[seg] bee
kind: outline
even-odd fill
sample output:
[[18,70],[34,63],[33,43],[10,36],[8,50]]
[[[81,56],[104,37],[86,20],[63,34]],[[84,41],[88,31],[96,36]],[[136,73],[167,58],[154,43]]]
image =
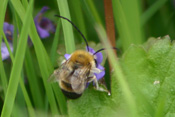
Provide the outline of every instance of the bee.
[[[87,47],[87,51],[83,50],[77,50],[71,54],[68,60],[64,60],[61,64],[61,66],[57,69],[53,71],[55,72],[51,75],[50,80],[53,81],[57,81],[62,91],[65,96],[71,99],[76,99],[80,97],[84,91],[87,86],[88,83],[94,82],[97,90],[104,90],[101,88],[99,88],[98,82],[96,76],[95,77],[94,73],[99,73],[103,70],[98,69],[97,66],[97,61],[94,55],[106,48],[103,48],[99,50],[94,53],[93,54],[89,52],[89,47],[87,42],[84,36],[74,24],[68,19],[64,17],[60,16],[57,16],[64,19],[65,19],[71,23],[83,37],[86,43]],[[117,48],[112,48],[115,49]]]

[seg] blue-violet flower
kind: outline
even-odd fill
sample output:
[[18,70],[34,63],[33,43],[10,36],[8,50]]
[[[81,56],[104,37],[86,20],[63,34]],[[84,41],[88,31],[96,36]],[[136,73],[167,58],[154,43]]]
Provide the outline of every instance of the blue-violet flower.
[[12,42],[14,30],[14,26],[6,22],[4,22],[3,26],[3,30],[5,34],[7,39],[8,39],[9,42]]
[[[6,22],[4,22],[3,26],[3,30],[9,43],[9,44],[11,51],[13,51],[12,40],[13,40],[14,26],[10,24],[9,24]],[[1,45],[1,52],[2,60],[4,60],[8,58],[10,56],[7,48],[5,42],[2,42]]]
[[55,27],[51,21],[52,20],[47,19],[49,18],[43,17],[43,15],[49,8],[46,6],[44,6],[41,10],[36,16],[34,19],[34,20],[36,27],[37,30],[40,37],[42,38],[46,38],[50,36],[50,32],[53,33],[55,32]]

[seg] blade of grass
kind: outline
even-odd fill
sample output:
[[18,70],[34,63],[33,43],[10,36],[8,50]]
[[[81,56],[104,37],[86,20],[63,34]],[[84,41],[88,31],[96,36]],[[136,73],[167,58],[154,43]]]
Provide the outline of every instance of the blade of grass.
[[[14,28],[14,33],[13,33],[13,55],[15,55],[16,52],[16,49],[17,49],[17,44],[18,44],[18,31],[16,27],[17,27],[16,21],[13,20],[14,21],[14,26],[15,28]],[[14,17],[14,16],[13,16]],[[15,19],[15,18],[14,19]]]
[[[25,102],[22,94],[22,90],[20,86],[17,90],[16,96],[16,100],[17,104],[23,107],[25,106]],[[3,31],[3,37],[7,48],[9,53],[10,53],[10,57],[12,61],[13,64],[14,58],[10,49],[10,47],[7,41],[7,39]],[[15,111],[11,112],[14,113],[14,112]],[[21,79],[20,78],[20,80],[21,80]]]
[[9,85],[7,91],[7,95],[6,95],[2,111],[1,115],[3,116],[1,117],[9,117],[12,111],[12,110],[14,103],[15,98],[18,85],[20,78],[19,80],[21,73],[22,67],[25,53],[25,49],[27,45],[27,40],[29,28],[31,22],[32,21],[28,18],[32,16],[30,15],[32,12],[33,1],[32,0],[28,8],[27,12],[25,16],[24,22],[25,22],[22,28],[21,36],[19,40],[19,46],[17,48],[16,57],[15,55],[14,63],[10,77]]
[[[38,60],[41,73],[43,79],[44,85],[50,106],[53,116],[54,115],[59,113],[57,107],[53,92],[50,84],[48,84],[48,78],[53,70],[50,60],[44,47],[43,44],[42,44],[37,32],[36,29],[33,19],[32,20],[32,21],[29,33],[31,38],[34,45],[35,50],[36,54]],[[22,21],[23,22],[25,11],[25,10],[20,1],[16,0],[11,0],[12,3],[14,7],[17,12],[17,13]]]
[[[143,43],[144,39],[143,38],[143,34],[141,26],[140,16],[140,12],[141,12],[139,7],[139,3],[138,0],[134,0],[130,1],[126,0],[122,0],[120,3],[121,3],[121,7],[124,13],[128,27],[129,30],[131,35],[132,41],[132,43],[136,44],[140,44]],[[116,7],[118,6],[116,3]],[[121,0],[117,0],[119,1]]]
[[33,108],[29,97],[26,89],[24,83],[24,82],[21,78],[20,82],[20,86],[22,90],[25,101],[26,102],[29,115],[29,116],[34,117],[35,117],[35,112]]
[[[63,19],[61,19],[62,23],[63,30],[65,43],[66,51],[66,53],[71,54],[75,49],[74,35],[73,34],[72,25],[67,21]],[[70,15],[69,9],[68,5],[67,0],[57,0],[58,6],[60,13],[60,15],[65,17],[69,19],[70,20],[71,20]]]
[[[64,36],[65,41],[66,53],[72,53],[75,49],[74,35],[73,34],[72,25],[68,22],[63,19],[61,19],[62,23],[63,30]],[[60,11],[60,15],[65,17],[69,19],[70,20],[71,20],[70,17],[69,9],[68,5],[67,0],[61,1],[63,0],[57,0],[59,11]],[[54,86],[54,91],[56,95],[56,97],[59,103],[61,112],[64,114],[67,113],[67,108],[65,99],[63,95],[61,95],[59,95],[63,97],[60,98],[57,92],[59,92],[59,94],[61,94],[61,91],[59,87],[57,86],[52,85]],[[57,91],[56,89],[57,87]]]
[[141,25],[144,26],[153,15],[165,4],[168,0],[157,0],[159,1],[155,1],[155,3],[142,14],[141,19]]
[[32,96],[34,102],[34,106],[35,105],[37,109],[43,109],[44,107],[44,102],[42,94],[40,90],[39,83],[37,79],[36,73],[35,71],[33,62],[29,48],[27,48],[26,53],[25,63],[25,67],[27,75],[29,86]]
[[91,12],[89,7],[88,6],[87,2],[84,0],[81,1],[83,7],[82,7],[86,13],[85,15],[87,15],[88,19],[90,19],[91,24],[94,24],[95,26],[95,19]]
[[54,115],[59,113],[57,108],[56,101],[54,97],[53,91],[51,86],[48,82],[48,79],[51,73],[52,70],[53,72],[53,67],[51,70],[50,66],[51,68],[52,66],[44,48],[42,44],[41,45],[41,40],[39,38],[35,28],[34,22],[33,21],[31,26],[30,33],[30,34],[32,41],[34,44],[35,49],[37,57],[39,64],[40,69],[44,84],[47,96],[48,96],[48,99],[53,116]]
[[116,23],[119,34],[120,37],[122,42],[122,46],[123,50],[126,50],[133,41],[129,29],[126,19],[125,15],[120,2],[119,0],[112,0],[113,5],[114,17],[115,25]]
[[65,115],[66,113],[67,115],[67,105],[65,97],[62,93],[62,92],[58,84],[56,83],[57,84],[53,84],[53,87],[56,97],[57,100],[60,108],[61,114]]
[[[114,51],[110,49],[108,49],[106,50],[109,57],[109,60],[114,70],[114,73],[115,79],[116,77],[122,89],[124,97],[128,106],[129,113],[131,114],[128,114],[132,117],[137,117],[138,115],[135,101],[134,100],[133,96],[126,81],[125,82],[125,78],[124,74],[123,74],[118,62],[116,57]],[[97,25],[96,28],[98,34],[100,38],[103,43],[105,48],[111,48],[111,46],[107,39],[107,36],[105,31],[102,27],[102,26]]]
[[[52,87],[53,85],[54,92],[60,109],[60,111],[63,115],[67,114],[67,109],[66,100],[64,96],[61,91],[61,90],[58,85],[59,84],[53,84]],[[57,27],[54,39],[51,50],[51,58],[53,66],[56,59],[56,54],[55,56],[57,49],[58,43],[59,39],[58,41],[59,37],[59,34],[61,26],[61,24],[60,19],[57,24]]]
[[[8,0],[1,0],[0,9],[0,30],[1,30],[3,30],[3,25],[6,11]],[[1,33],[3,32],[0,31],[0,35],[1,37]]]
[[[32,109],[32,105],[30,100],[28,94],[24,85],[24,83],[21,77],[20,80],[20,84],[21,88],[20,86],[21,89],[19,90],[20,92],[18,93],[21,93],[21,90],[23,94],[28,108],[29,112],[30,115],[34,116],[34,110]],[[13,64],[14,62],[14,57],[10,49],[10,47],[8,43],[7,39],[3,31],[3,37],[6,44],[6,46],[10,55],[10,57],[12,61]],[[21,101],[21,99],[18,99],[18,101]],[[22,97],[18,96],[20,97],[18,98],[24,98]]]
[[[35,105],[37,109],[42,109],[44,106],[43,102],[44,102],[42,97],[43,97],[40,90],[38,83],[38,81],[36,75],[36,74],[33,68],[34,68],[34,67],[31,56],[30,57],[30,52],[28,47],[27,46],[25,61],[25,66],[28,78],[27,78],[29,82],[29,86],[32,96],[34,102],[34,106]],[[17,11],[13,11],[14,15],[14,18],[16,22],[15,22],[18,26],[18,27],[19,30],[17,31],[21,32],[21,27],[20,23],[21,25],[20,19],[16,12]],[[13,4],[10,4],[13,9],[14,9],[12,5]],[[16,44],[17,47],[17,42]],[[15,40],[17,41],[17,39]],[[27,10],[27,7],[26,8]]]
[[11,2],[9,2],[9,5],[13,15],[13,20],[14,24],[13,22],[14,26],[13,40],[13,55],[15,55],[18,43],[18,38],[19,40],[18,36],[21,31],[22,27],[21,20],[20,22],[19,17],[14,9],[14,8]]
[[[61,91],[61,90],[58,85],[59,84],[53,84],[52,87],[53,85],[54,92],[59,106],[61,114],[65,115],[66,113],[67,115],[67,109],[66,100],[64,96]],[[57,24],[57,28],[56,30],[54,39],[51,50],[51,58],[53,66],[56,59],[56,54],[58,43],[59,39],[58,41],[59,37],[59,34],[61,26],[61,24],[60,19]]]
[[50,53],[52,54],[50,54],[52,63],[54,66],[55,59],[56,61],[56,56],[59,39],[59,36],[61,25],[60,19],[57,24],[57,26],[54,38],[51,50],[51,52]]
[[[70,11],[71,13],[72,15],[73,13],[73,18],[76,20],[72,20],[76,22],[77,26],[78,28],[79,26],[79,28],[85,37],[87,38],[87,34],[85,24],[85,22],[82,9],[81,2],[80,0],[76,0],[72,1],[70,0],[68,1],[70,6],[72,7],[70,8],[74,10],[72,11],[74,12],[71,12],[72,10]],[[81,39],[82,37],[80,35],[79,36],[82,41],[83,42],[85,42]]]
[[94,4],[94,1],[92,0],[87,0],[88,5],[90,8],[91,12],[93,15],[96,21],[97,22],[104,27],[104,24],[103,24],[99,15]]
[[[1,0],[0,9],[0,30],[3,30],[3,26],[5,15],[8,2],[8,0]],[[0,71],[2,84],[4,92],[4,96],[6,93],[7,83],[7,79],[4,68],[1,55],[0,56]],[[0,44],[1,46],[2,38],[2,31],[0,31]]]
[[[29,111],[29,113],[32,117],[33,115],[34,117],[34,111],[32,107],[32,105],[26,90],[24,86],[24,84],[22,80],[22,78],[20,78],[20,84],[21,88],[20,86],[21,90],[18,91],[21,91],[17,93],[21,93],[22,90],[27,106]],[[12,61],[12,64],[14,62],[14,58],[12,53],[10,49],[10,47],[7,41],[7,39],[3,31],[3,37],[7,47],[9,54],[10,52],[10,57]],[[24,98],[22,97],[21,97],[18,95],[19,98],[21,102],[21,99],[20,98]]]
[[27,109],[26,108],[22,108],[19,106],[18,106],[17,102],[15,102],[13,110],[11,116],[14,117],[24,117],[28,116],[28,112],[27,114],[26,111],[23,111]]

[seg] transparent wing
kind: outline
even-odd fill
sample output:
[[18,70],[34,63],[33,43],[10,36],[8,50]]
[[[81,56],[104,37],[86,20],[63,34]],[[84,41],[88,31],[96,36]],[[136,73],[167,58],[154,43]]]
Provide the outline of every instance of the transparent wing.
[[63,64],[61,64],[60,68],[59,68],[55,70],[54,70],[53,74],[49,77],[48,81],[51,82],[57,82],[62,79],[69,76],[71,72],[71,68],[68,63],[68,61],[64,62]]
[[[50,82],[58,82],[59,81],[59,77],[60,69],[59,68],[55,70],[54,70],[53,74],[51,74],[48,80]],[[58,74],[58,75],[57,76],[57,74]]]
[[88,65],[87,67],[81,68],[76,69],[72,75],[70,79],[71,85],[72,85],[72,89],[73,89],[75,93],[81,94],[84,90],[86,86],[87,81],[86,80],[88,75],[90,71],[90,69]]

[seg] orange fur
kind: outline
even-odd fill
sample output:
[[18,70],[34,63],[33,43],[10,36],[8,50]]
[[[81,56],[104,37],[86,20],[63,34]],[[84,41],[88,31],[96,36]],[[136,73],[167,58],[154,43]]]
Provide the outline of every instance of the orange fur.
[[71,61],[74,63],[79,63],[85,66],[89,64],[90,64],[91,61],[95,61],[94,60],[93,54],[92,56],[89,52],[82,50],[78,50],[74,52],[71,57],[70,60]]

